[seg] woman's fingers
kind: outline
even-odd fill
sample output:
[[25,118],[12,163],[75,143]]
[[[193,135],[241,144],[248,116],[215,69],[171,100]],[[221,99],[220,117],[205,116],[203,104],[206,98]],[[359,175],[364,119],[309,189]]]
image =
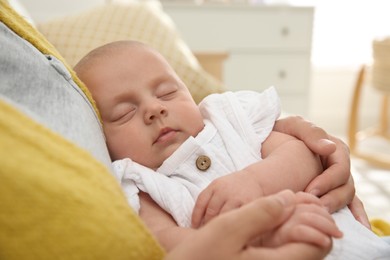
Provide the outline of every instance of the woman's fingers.
[[245,241],[249,241],[262,234],[275,228],[288,218],[292,213],[295,206],[294,192],[286,190],[276,194],[261,198],[247,204],[238,209],[222,215],[219,218],[225,217],[234,218],[238,224],[230,228],[233,233],[238,237]]
[[371,225],[369,221],[368,217],[365,211],[364,206],[361,200],[356,196],[355,196],[352,201],[348,206],[357,221],[358,221],[369,229],[371,230]]

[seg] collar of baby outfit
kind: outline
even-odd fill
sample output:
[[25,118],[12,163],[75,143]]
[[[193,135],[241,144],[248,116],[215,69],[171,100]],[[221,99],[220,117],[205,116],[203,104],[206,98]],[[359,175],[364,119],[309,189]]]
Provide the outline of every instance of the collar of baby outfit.
[[201,147],[206,144],[214,137],[217,132],[217,130],[213,124],[207,120],[204,120],[205,125],[201,132],[200,131],[196,137],[189,137],[170,157],[166,159],[163,163],[157,170],[157,172],[161,173],[167,176],[171,175],[176,169],[178,167],[185,161]]

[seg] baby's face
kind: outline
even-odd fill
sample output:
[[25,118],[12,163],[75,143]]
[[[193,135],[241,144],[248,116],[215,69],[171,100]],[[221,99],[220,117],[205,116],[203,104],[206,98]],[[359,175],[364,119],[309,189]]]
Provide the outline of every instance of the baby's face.
[[96,64],[90,70],[93,74],[85,75],[82,79],[91,91],[101,113],[105,133],[110,154],[113,160],[121,159],[127,157],[138,163],[154,169],[158,168],[166,158],[170,156],[188,137],[197,135],[204,127],[203,120],[198,108],[187,88],[164,58],[154,51],[142,46],[135,46],[116,51],[103,61]]

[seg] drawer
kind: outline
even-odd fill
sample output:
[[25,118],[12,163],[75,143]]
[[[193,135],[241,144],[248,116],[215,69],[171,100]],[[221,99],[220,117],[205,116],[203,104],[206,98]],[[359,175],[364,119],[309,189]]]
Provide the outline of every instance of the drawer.
[[260,6],[210,6],[206,5],[187,7],[189,6],[168,6],[163,8],[172,18],[185,41],[189,44],[190,48],[194,50],[220,50],[261,49],[305,49],[307,50],[311,48],[313,14],[312,7]]
[[261,54],[257,53],[247,54],[234,54],[233,52],[225,62],[224,73],[224,82],[230,90],[250,89],[251,90],[263,90],[270,86],[275,86],[280,95],[288,94],[291,95],[298,95],[307,94],[308,90],[310,74],[310,59],[308,55],[296,54]]

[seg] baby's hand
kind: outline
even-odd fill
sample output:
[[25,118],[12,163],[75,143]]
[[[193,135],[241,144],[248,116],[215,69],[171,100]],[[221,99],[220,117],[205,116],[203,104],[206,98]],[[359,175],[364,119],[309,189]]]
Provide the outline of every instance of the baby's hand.
[[263,192],[261,186],[252,179],[250,174],[244,171],[240,171],[221,177],[215,180],[205,189],[199,195],[194,208],[192,216],[192,227],[196,228],[206,223],[214,217],[222,213],[239,207],[255,199],[263,196]]
[[300,242],[312,244],[324,248],[329,248],[331,245],[331,237],[339,238],[342,237],[342,233],[336,225],[332,217],[325,208],[321,207],[321,203],[318,198],[306,193],[298,192],[296,195],[296,206],[294,211],[290,218],[278,228],[263,238],[263,246],[278,246],[292,242]]

